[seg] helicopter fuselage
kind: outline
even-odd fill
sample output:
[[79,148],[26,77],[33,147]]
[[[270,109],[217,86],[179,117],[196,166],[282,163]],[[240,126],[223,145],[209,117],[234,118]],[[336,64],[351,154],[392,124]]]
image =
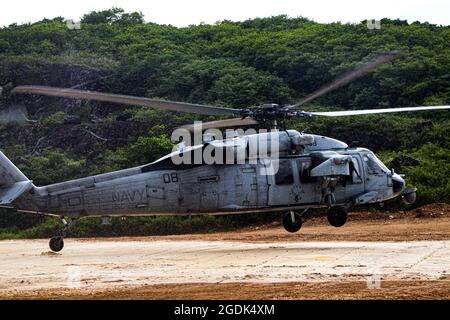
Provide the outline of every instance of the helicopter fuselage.
[[[350,207],[354,205],[386,201],[402,194],[405,188],[404,179],[387,168],[370,150],[362,148],[348,148],[346,144],[337,140],[325,137],[299,134],[295,129],[277,133],[281,148],[276,155],[272,154],[253,162],[247,157],[242,163],[228,164],[173,164],[171,154],[151,164],[104,174],[63,182],[41,187],[34,186],[15,200],[12,205],[16,210],[76,218],[87,216],[125,216],[218,214],[293,210],[303,208],[314,208],[340,206]],[[257,138],[265,138],[260,133]]]

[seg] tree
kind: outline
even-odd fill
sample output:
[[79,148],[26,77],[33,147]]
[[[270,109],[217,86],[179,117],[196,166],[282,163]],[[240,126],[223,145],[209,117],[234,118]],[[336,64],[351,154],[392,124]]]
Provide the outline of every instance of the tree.
[[137,12],[125,13],[123,9],[114,7],[110,9],[101,11],[93,11],[88,14],[84,15],[81,22],[87,24],[117,24],[122,27],[130,26],[136,24],[140,24],[144,23],[143,13]]

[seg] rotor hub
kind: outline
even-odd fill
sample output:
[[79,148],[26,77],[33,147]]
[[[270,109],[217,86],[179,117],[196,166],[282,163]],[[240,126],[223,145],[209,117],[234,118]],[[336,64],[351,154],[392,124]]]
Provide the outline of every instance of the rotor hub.
[[284,121],[288,120],[295,117],[299,117],[308,116],[308,114],[302,111],[298,111],[294,109],[294,106],[288,105],[281,105],[273,103],[269,103],[261,106],[245,109],[242,112],[242,118],[250,117],[256,120],[261,123],[270,123]]

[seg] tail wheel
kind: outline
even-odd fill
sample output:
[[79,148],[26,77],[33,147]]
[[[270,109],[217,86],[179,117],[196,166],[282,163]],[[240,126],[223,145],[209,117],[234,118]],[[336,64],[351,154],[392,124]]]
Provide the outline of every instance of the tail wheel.
[[340,227],[344,225],[346,223],[348,215],[347,209],[344,207],[333,207],[328,210],[327,217],[328,221],[332,226],[336,227]]
[[72,218],[69,224],[64,217],[60,217],[64,225],[64,228],[59,231],[58,235],[51,238],[49,242],[49,246],[50,248],[53,252],[57,252],[61,251],[64,247],[64,237],[66,237],[71,228],[76,224],[77,220],[77,218]]
[[49,244],[51,250],[55,252],[58,252],[62,250],[64,246],[64,242],[63,237],[59,236],[55,236],[51,238]]
[[300,216],[296,213],[292,211],[291,212],[287,212],[284,216],[283,221],[283,227],[289,232],[294,233],[300,230],[300,229],[302,225],[302,220]]

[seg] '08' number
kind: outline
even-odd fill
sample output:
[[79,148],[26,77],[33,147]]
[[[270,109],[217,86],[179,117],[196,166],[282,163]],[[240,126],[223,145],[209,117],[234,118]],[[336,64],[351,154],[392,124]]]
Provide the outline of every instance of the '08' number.
[[163,179],[164,183],[178,182],[178,177],[177,173],[170,173],[172,174],[165,173],[167,174],[163,174]]

